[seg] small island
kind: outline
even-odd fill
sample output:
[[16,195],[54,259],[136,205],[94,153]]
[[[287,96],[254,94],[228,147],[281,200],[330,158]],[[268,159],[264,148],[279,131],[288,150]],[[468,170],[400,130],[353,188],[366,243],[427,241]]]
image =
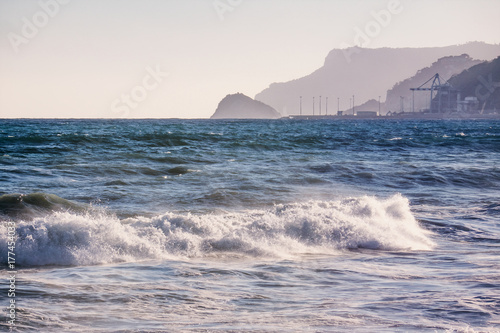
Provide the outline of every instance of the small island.
[[259,101],[257,101],[241,93],[237,93],[228,95],[220,101],[215,113],[211,117],[211,119],[276,119],[281,118],[281,114],[270,106]]

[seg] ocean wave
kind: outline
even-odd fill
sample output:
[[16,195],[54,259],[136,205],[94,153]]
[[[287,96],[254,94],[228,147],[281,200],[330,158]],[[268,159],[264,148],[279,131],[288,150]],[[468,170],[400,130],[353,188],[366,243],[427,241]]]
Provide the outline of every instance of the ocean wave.
[[[228,256],[273,257],[284,258],[307,253],[336,254],[343,250],[363,248],[378,250],[431,250],[434,245],[430,238],[430,232],[420,227],[411,212],[408,200],[399,194],[385,199],[367,196],[333,201],[313,201],[275,206],[271,209],[207,214],[184,214],[168,213],[154,217],[137,217],[121,220],[115,216],[95,212],[82,214],[60,211],[28,220],[16,221],[16,264],[27,266],[60,265],[90,265],[152,259],[176,259]],[[0,258],[3,263],[7,258],[7,223],[2,223],[0,229]]]
[[7,218],[30,218],[55,212],[60,211],[83,212],[87,211],[90,207],[67,200],[52,194],[42,193],[32,193],[30,194],[8,194],[0,196],[0,218],[3,216]]

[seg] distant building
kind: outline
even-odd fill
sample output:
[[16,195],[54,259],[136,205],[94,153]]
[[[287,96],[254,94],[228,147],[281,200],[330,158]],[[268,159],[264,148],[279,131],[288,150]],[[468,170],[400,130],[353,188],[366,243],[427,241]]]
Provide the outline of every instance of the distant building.
[[475,97],[466,97],[464,101],[458,101],[457,110],[459,112],[468,113],[477,112],[479,108],[479,100]]
[[356,112],[358,117],[365,118],[377,117],[378,116],[378,112],[376,111],[358,111]]

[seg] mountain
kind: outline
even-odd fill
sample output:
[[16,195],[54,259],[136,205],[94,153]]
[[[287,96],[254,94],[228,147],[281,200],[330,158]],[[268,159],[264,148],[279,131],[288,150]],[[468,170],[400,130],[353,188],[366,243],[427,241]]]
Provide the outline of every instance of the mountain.
[[[379,104],[378,100],[372,99],[371,99],[366,102],[362,104],[355,107],[356,111],[374,111],[378,112],[379,110]],[[382,110],[384,110],[384,102],[380,104],[381,113],[383,113]],[[346,111],[346,115],[352,114],[352,109]]]
[[[385,48],[371,49],[355,47],[344,49],[333,49],[326,58],[323,66],[314,72],[304,77],[287,82],[271,84],[268,88],[257,94],[255,99],[264,102],[279,111],[284,115],[299,114],[301,95],[303,103],[303,114],[312,113],[312,97],[318,96],[329,97],[331,101],[340,98],[340,110],[349,109],[349,100],[354,96],[355,104],[360,105],[371,99],[378,100],[378,96],[386,96],[387,91],[393,87],[395,82],[400,82],[414,75],[418,70],[430,65],[438,59],[447,56],[458,56],[466,53],[473,58],[483,60],[490,60],[500,55],[500,45],[493,45],[480,42],[472,42],[468,44],[444,47],[420,48]],[[319,98],[315,98],[318,105]]]
[[484,62],[474,66],[453,77],[448,81],[453,87],[461,92],[462,99],[469,97],[476,98],[479,102],[479,108],[485,110],[500,110],[500,57],[497,58],[489,62]]
[[387,92],[383,115],[386,111],[398,112],[402,109],[407,112],[413,110],[417,111],[429,108],[430,98],[430,91],[417,91],[413,94],[410,88],[417,88],[433,77],[438,72],[441,79],[447,80],[454,75],[458,74],[469,68],[482,62],[482,61],[472,59],[468,54],[463,54],[459,56],[451,56],[440,58],[430,66],[419,70],[414,76],[396,84]]
[[228,95],[221,100],[215,112],[210,119],[274,119],[282,117],[275,109],[261,102],[255,100],[241,93],[235,93],[237,94]]

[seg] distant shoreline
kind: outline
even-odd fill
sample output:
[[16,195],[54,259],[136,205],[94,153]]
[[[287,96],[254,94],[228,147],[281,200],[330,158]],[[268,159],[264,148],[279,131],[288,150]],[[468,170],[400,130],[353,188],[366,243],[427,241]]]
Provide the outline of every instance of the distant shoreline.
[[406,113],[406,114],[387,116],[372,116],[370,117],[364,116],[342,115],[344,116],[332,115],[292,115],[274,119],[240,118],[222,118],[218,119],[202,118],[0,118],[0,121],[21,120],[41,120],[72,121],[79,120],[83,121],[94,120],[120,120],[124,121],[135,120],[161,120],[196,121],[200,120],[219,121],[238,121],[240,120],[245,121],[260,120],[258,121],[275,120],[500,120],[500,114],[473,115],[461,114],[463,115],[443,114],[416,114]]
[[336,115],[292,115],[280,118],[283,119],[310,120],[328,119],[329,120],[374,120],[383,119],[402,120],[406,119],[411,120],[500,120],[500,114],[434,114],[412,113],[405,113],[403,114],[397,114],[389,116],[368,116],[344,115],[340,116]]

